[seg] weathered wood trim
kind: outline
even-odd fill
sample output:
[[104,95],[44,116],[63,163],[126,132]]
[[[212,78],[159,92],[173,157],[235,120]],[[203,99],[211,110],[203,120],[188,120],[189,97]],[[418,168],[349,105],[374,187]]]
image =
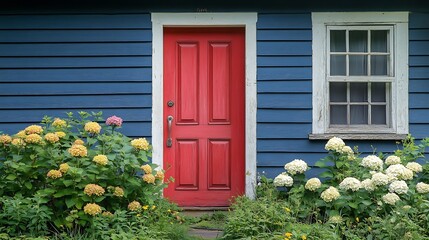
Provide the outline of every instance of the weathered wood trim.
[[[312,101],[313,105],[312,135],[324,134],[336,129],[329,129],[328,112],[328,99],[327,74],[326,69],[327,63],[326,59],[327,37],[326,25],[375,24],[389,24],[394,26],[394,63],[395,67],[394,80],[392,81],[391,104],[392,116],[390,133],[399,134],[409,134],[408,98],[408,12],[338,12],[334,13],[330,12],[325,12],[321,13],[312,13],[313,57],[313,77],[312,81],[313,93]],[[360,129],[354,129],[349,132],[354,132],[358,135],[368,132],[373,132],[371,128],[368,127]]]
[[329,139],[333,137],[337,137],[341,138],[345,140],[402,140],[406,138],[407,134],[385,134],[382,133],[378,134],[309,134],[309,139],[312,140],[325,140]]

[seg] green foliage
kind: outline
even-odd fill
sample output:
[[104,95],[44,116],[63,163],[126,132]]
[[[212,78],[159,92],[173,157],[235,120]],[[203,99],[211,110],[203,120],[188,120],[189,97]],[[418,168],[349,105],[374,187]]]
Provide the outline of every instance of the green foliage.
[[289,208],[284,201],[278,201],[274,199],[265,197],[258,198],[257,200],[251,200],[245,197],[239,197],[235,199],[232,209],[227,218],[226,226],[224,232],[224,239],[240,239],[249,236],[257,236],[261,239],[275,232],[280,233],[290,222],[292,218],[288,212]]
[[[121,125],[97,123],[103,121],[102,113],[95,113],[79,112],[78,117],[69,112],[67,119],[54,119],[45,116],[40,126],[31,126],[13,136],[13,140],[5,135],[0,136],[0,195],[5,197],[0,199],[0,228],[13,236],[26,231],[31,234],[34,232],[45,233],[51,225],[59,229],[75,229],[78,225],[84,229],[97,226],[100,212],[113,212],[119,219],[132,201],[136,201],[142,205],[153,205],[160,200],[161,191],[166,185],[163,181],[163,170],[155,170],[156,165],[150,163],[151,147],[145,139],[132,140],[116,130]],[[152,222],[158,221],[160,216],[152,215],[145,220]]]

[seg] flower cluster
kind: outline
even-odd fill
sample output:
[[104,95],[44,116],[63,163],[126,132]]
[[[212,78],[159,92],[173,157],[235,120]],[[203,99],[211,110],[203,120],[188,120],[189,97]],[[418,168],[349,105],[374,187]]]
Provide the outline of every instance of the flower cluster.
[[361,182],[357,179],[352,177],[347,177],[339,184],[339,188],[343,190],[350,190],[354,191],[354,192],[359,190],[361,186]]
[[293,175],[297,174],[301,174],[305,172],[308,168],[307,164],[305,161],[298,159],[296,159],[286,164],[284,167],[287,171],[289,174]]
[[123,189],[119,187],[115,187],[114,190],[113,195],[117,197],[123,197],[124,195],[124,191]]
[[65,173],[69,170],[70,166],[66,163],[62,163],[64,164],[60,164],[59,170],[61,173]]
[[24,137],[25,139],[27,135],[25,130],[22,130],[20,131],[16,134],[15,135],[16,137],[24,139]]
[[114,215],[112,213],[108,211],[104,211],[102,214],[103,217],[111,217]]
[[55,143],[59,141],[59,138],[57,134],[55,133],[47,133],[44,137],[46,141],[50,142],[51,143]]
[[89,122],[85,124],[84,129],[85,131],[90,133],[93,134],[99,134],[101,130],[101,126],[96,122]]
[[112,126],[111,125],[119,127],[121,126],[123,122],[122,118],[118,117],[114,115],[106,119],[106,125]]
[[375,190],[376,186],[373,180],[371,179],[366,179],[362,181],[361,182],[361,188],[365,189],[366,191],[371,192]]
[[389,177],[389,181],[402,180],[411,180],[413,177],[413,172],[401,164],[393,164],[395,165],[390,165],[385,171],[386,175]]
[[108,160],[107,156],[103,155],[97,155],[93,157],[93,162],[102,166],[104,166],[108,164]]
[[158,170],[156,173],[155,177],[158,181],[159,180],[163,181],[164,177],[164,172],[162,170]]
[[84,211],[86,214],[94,216],[100,214],[102,211],[101,207],[98,205],[94,203],[89,203],[84,206]]
[[62,172],[58,170],[51,170],[47,173],[47,177],[53,179],[61,178],[62,176]]
[[58,131],[54,133],[60,138],[60,139],[65,137],[66,135],[67,134],[61,131]]
[[15,146],[25,146],[25,141],[23,139],[19,138],[15,138],[13,139],[11,144]]
[[293,185],[293,178],[288,175],[284,172],[285,173],[280,174],[275,178],[273,182],[274,186],[279,187],[289,187]]
[[389,182],[389,177],[387,175],[380,172],[376,172],[378,173],[373,174],[371,179],[372,181],[375,186],[384,186],[388,184]]
[[343,146],[341,150],[340,149],[339,153],[344,154],[346,154],[349,161],[350,160],[355,160],[356,158],[354,154],[354,152],[351,147],[347,146]]
[[4,144],[4,145],[8,144],[12,142],[12,138],[8,135],[3,134],[1,135],[0,136],[0,144]]
[[155,180],[155,176],[153,174],[149,173],[150,174],[144,174],[142,178],[144,182],[151,184],[154,184],[156,179]]
[[148,174],[152,173],[152,169],[150,165],[146,164],[144,165],[142,165],[141,168],[146,174]]
[[27,135],[25,139],[25,142],[30,143],[37,144],[41,142],[42,141],[42,137],[40,135],[36,134],[29,134],[31,135]]
[[421,194],[424,194],[429,193],[429,184],[423,183],[424,182],[421,182],[417,183],[416,187],[416,191]]
[[389,186],[389,191],[393,193],[402,194],[406,194],[408,192],[409,188],[406,183],[405,181],[401,180],[397,181],[393,181]]
[[336,137],[334,137],[330,139],[329,140],[325,146],[325,149],[328,151],[332,151],[341,152],[343,148],[345,145],[344,141],[340,138]]
[[339,198],[340,196],[340,194],[338,190],[334,187],[330,186],[328,189],[324,190],[321,194],[321,198],[326,202],[331,202]]
[[84,145],[84,141],[80,139],[76,139],[73,144],[76,145]]
[[401,161],[400,157],[393,155],[390,156],[385,159],[385,164],[388,166],[398,164],[402,163],[401,162]]
[[89,196],[96,195],[96,196],[100,196],[104,194],[105,192],[104,188],[96,184],[87,184],[84,189],[84,193]]
[[131,144],[135,149],[140,150],[145,150],[145,151],[149,150],[149,142],[144,138],[137,138],[139,139],[135,139],[131,141]]
[[68,151],[72,156],[77,157],[86,157],[87,155],[87,149],[86,147],[82,145],[78,145],[74,144],[68,150]]
[[343,218],[341,216],[337,215],[330,217],[328,221],[328,222],[336,224],[341,224],[343,222]]
[[398,195],[394,193],[389,193],[385,194],[382,198],[383,202],[385,202],[387,204],[391,205],[395,205],[397,201],[401,200],[400,199]]
[[128,208],[130,211],[137,211],[141,208],[141,204],[137,201],[132,201],[134,202],[129,203]]
[[67,122],[66,121],[59,118],[55,118],[52,124],[52,126],[56,127],[57,128],[65,127],[67,126]]
[[409,162],[405,167],[410,170],[414,172],[415,173],[419,173],[423,171],[423,169],[422,165],[418,164],[420,163],[414,162]]
[[310,191],[314,191],[321,187],[321,181],[317,178],[312,178],[308,180],[305,185],[305,189],[309,190]]
[[43,128],[41,126],[37,125],[30,125],[32,126],[27,126],[29,127],[25,128],[25,133],[28,134],[41,134],[43,132]]
[[374,155],[370,155],[362,159],[361,166],[368,168],[372,170],[375,170],[379,171],[383,169],[383,161],[378,157]]

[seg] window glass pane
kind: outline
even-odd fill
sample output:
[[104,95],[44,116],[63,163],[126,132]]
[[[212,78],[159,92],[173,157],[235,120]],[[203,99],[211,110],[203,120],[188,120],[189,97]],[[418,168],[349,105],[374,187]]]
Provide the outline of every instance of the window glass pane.
[[330,108],[330,124],[340,124],[344,125],[347,124],[347,106],[345,105],[331,105]]
[[385,125],[386,123],[386,106],[384,105],[372,105],[371,108],[371,123],[374,124],[381,124]]
[[344,55],[331,55],[330,64],[330,75],[333,76],[345,76],[346,74],[346,56]]
[[374,102],[386,102],[386,83],[372,83],[371,86],[371,101]]
[[347,83],[330,83],[330,91],[329,89],[330,95],[330,102],[347,102]]
[[352,76],[366,76],[367,74],[367,56],[365,55],[359,55],[355,56],[349,56],[349,75]]
[[350,83],[350,102],[367,102],[368,100],[368,94],[367,83]]
[[371,33],[371,52],[388,52],[387,49],[387,42],[388,30],[372,30]]
[[351,105],[350,108],[350,124],[368,124],[368,106],[366,105]]
[[387,62],[388,56],[371,56],[371,75],[382,75],[386,76],[387,75],[388,61]]
[[346,31],[344,30],[331,30],[330,33],[330,51],[333,52],[346,52]]
[[367,52],[368,46],[367,48],[368,42],[368,35],[367,37],[368,31],[360,31],[353,30],[355,31],[349,31],[349,51],[352,52]]

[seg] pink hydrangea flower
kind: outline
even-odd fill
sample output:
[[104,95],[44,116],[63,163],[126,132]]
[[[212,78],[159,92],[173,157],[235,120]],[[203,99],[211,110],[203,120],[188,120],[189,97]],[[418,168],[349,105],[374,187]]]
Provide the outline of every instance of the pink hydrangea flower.
[[119,127],[121,126],[123,121],[122,118],[118,117],[114,115],[112,116],[108,118],[107,117],[106,124],[107,125],[114,125]]

